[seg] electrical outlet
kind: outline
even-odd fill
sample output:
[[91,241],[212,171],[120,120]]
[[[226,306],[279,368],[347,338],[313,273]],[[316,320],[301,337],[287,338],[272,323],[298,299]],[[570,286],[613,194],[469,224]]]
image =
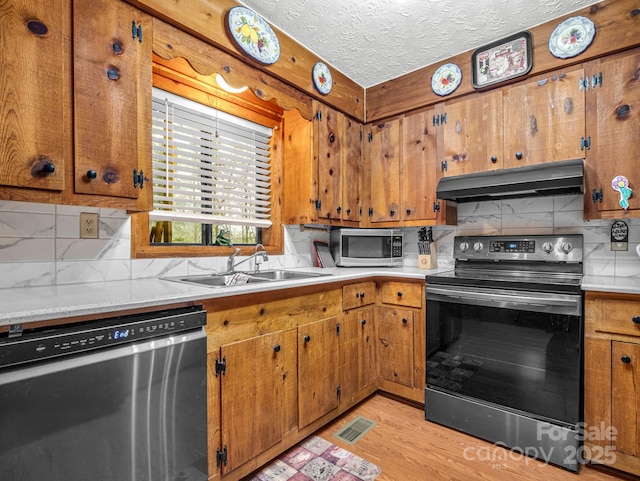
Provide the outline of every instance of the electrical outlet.
[[80,215],[80,238],[98,239],[99,227],[98,213],[91,213],[82,212]]

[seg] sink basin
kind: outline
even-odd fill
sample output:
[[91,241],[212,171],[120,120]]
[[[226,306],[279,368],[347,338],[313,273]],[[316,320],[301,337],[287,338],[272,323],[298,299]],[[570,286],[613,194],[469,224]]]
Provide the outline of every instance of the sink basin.
[[213,287],[230,287],[239,286],[248,283],[261,283],[279,281],[302,279],[331,275],[330,274],[305,272],[286,270],[269,270],[264,272],[247,273],[246,281],[235,284],[230,284],[234,275],[229,273],[210,275],[193,276],[173,278],[166,278],[166,280]]
[[302,279],[325,276],[329,275],[331,274],[319,273],[314,273],[297,271],[287,270],[269,270],[267,271],[252,273],[252,277],[272,280],[276,281],[279,280],[289,280]]

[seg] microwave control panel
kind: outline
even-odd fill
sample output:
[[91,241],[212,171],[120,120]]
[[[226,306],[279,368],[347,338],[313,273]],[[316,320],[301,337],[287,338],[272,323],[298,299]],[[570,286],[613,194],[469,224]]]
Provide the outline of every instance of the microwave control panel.
[[402,248],[403,239],[402,236],[392,236],[392,257],[403,257]]

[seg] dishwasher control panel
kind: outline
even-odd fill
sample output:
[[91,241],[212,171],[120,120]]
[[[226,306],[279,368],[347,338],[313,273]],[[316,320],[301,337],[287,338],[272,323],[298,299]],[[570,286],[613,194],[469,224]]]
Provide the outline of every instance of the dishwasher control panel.
[[199,307],[182,308],[129,316],[122,316],[41,330],[25,331],[22,334],[0,339],[0,369],[18,364],[96,349],[120,345],[124,344],[201,328],[206,324],[206,312]]

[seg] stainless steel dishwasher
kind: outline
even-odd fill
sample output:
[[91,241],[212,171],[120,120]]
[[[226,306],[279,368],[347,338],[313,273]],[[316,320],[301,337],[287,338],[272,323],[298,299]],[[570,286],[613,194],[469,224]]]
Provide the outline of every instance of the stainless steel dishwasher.
[[124,316],[41,330],[23,330],[16,326],[0,340],[0,479],[27,481],[199,481],[207,479],[207,412],[205,312],[196,306],[132,316]]

